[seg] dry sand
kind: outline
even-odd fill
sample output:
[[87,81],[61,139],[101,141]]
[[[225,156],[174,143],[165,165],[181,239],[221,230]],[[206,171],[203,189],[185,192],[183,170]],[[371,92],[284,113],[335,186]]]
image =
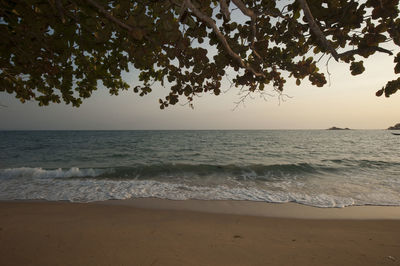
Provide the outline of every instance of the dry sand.
[[[210,202],[192,201],[180,203],[161,200],[136,200],[86,204],[82,203],[50,202],[0,202],[0,265],[175,265],[341,265],[400,265],[400,207],[385,207],[345,208],[347,215],[339,210],[311,208],[293,204],[276,204],[236,202]],[[243,215],[232,214],[239,212]],[[313,219],[306,219],[309,215]]]

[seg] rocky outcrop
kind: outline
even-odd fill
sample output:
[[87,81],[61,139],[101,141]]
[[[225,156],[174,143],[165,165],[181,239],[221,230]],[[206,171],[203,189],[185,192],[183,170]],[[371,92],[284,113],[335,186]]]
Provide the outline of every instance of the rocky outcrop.
[[336,126],[332,127],[326,130],[351,130],[348,128],[343,128],[335,127]]
[[388,128],[388,130],[400,130],[400,123],[397,123],[397,124]]

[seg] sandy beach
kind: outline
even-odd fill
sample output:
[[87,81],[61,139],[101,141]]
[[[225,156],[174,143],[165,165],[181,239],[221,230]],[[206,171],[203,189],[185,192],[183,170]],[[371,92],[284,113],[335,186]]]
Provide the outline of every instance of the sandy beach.
[[[100,203],[36,202],[0,202],[0,265],[400,265],[400,207],[354,207],[339,209],[321,209],[292,204],[276,204],[240,202],[187,201],[183,202],[150,199],[128,201],[111,201]],[[375,208],[383,210],[376,218],[373,214]],[[325,214],[336,212],[336,219]],[[264,215],[260,215],[260,205],[264,206]],[[304,214],[310,215],[314,210],[314,215],[307,219]],[[258,214],[251,210],[259,210]]]

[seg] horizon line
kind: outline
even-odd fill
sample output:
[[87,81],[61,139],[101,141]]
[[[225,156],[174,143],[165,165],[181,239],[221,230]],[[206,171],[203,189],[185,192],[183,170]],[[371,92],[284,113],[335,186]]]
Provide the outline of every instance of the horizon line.
[[[254,129],[248,128],[250,129],[0,129],[0,131],[252,131],[283,130],[321,130],[338,131],[342,130],[331,130],[328,128],[308,128],[310,129],[304,128],[280,128]],[[389,130],[386,128],[349,128],[348,130],[342,129],[343,131],[354,130]]]

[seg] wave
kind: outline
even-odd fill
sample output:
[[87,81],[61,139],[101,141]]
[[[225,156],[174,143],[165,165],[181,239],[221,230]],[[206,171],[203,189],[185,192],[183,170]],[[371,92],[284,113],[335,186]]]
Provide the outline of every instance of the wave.
[[80,168],[76,167],[51,169],[39,167],[32,168],[27,167],[0,169],[0,178],[16,178],[20,177],[29,178],[85,178],[108,179],[136,179],[141,180],[165,178],[177,178],[228,177],[239,181],[248,180],[265,180],[263,181],[286,179],[307,177],[314,176],[334,175],[338,174],[363,171],[367,169],[371,170],[388,169],[392,167],[399,168],[400,162],[391,162],[366,160],[332,159],[330,160],[322,160],[318,163],[272,164],[250,164],[246,165],[228,164],[224,165],[210,164],[174,164],[170,163],[162,164],[141,164],[130,166],[95,168]]
[[[140,165],[127,167],[89,168],[60,168],[54,169],[22,167],[18,168],[0,169],[0,200],[23,199],[65,200],[83,202],[146,197],[153,197],[176,200],[196,199],[207,200],[224,200],[228,199],[273,202],[293,202],[320,207],[341,207],[353,205],[400,205],[400,180],[396,173],[383,179],[378,171],[365,174],[360,172],[360,166],[355,167],[356,171],[349,173],[348,162],[341,161],[322,164],[310,164],[306,163],[292,164],[273,164],[269,165],[255,164],[244,165],[180,164],[162,164]],[[346,174],[336,172],[341,168],[345,164],[344,170]],[[370,165],[378,165],[373,161]],[[353,163],[360,165],[365,162]],[[334,167],[335,163],[342,165]]]
[[154,164],[152,165],[139,165],[132,167],[124,167],[114,168],[112,172],[108,172],[97,177],[97,178],[124,179],[136,179],[143,180],[156,178],[204,178],[209,177],[222,178],[226,177],[233,178],[237,180],[249,180],[257,179],[264,180],[284,178],[291,176],[313,174],[319,171],[309,164],[266,165],[261,165],[257,164],[251,165],[229,165],[193,164]]
[[323,163],[333,164],[336,165],[345,166],[352,167],[350,166],[357,167],[378,168],[396,167],[400,167],[400,162],[394,161],[371,160],[363,159],[359,160],[345,159],[326,159],[321,161]]
[[138,179],[142,180],[154,178],[170,178],[193,177],[232,177],[238,180],[256,179],[265,180],[314,174],[327,170],[327,168],[314,166],[306,163],[300,163],[298,164],[283,164],[263,165],[259,164],[247,165],[235,165],[231,164],[227,165],[195,164],[162,164],[140,165],[129,167],[90,168],[81,168],[75,167],[69,168],[47,169],[39,167],[35,168],[24,167],[18,168],[0,169],[0,178],[16,178],[20,177],[29,178],[85,178],[108,179]]
[[347,171],[365,169],[385,169],[393,167],[397,169],[400,165],[400,162],[393,161],[393,162],[374,160],[330,159],[326,159],[316,163],[268,164],[249,164],[245,165],[233,164],[217,165],[219,164],[175,164],[171,163],[159,164],[139,164],[131,166],[104,167],[102,168],[81,168],[75,167],[67,168],[63,168],[25,167],[0,169],[0,178],[26,177],[41,178],[82,178],[129,179],[142,179],[163,177],[206,176],[225,176],[234,177],[238,179],[270,179],[294,176],[299,176],[333,174],[343,171]]
[[74,167],[67,169],[57,168],[59,169],[46,169],[39,167],[34,168],[26,167],[22,167],[18,168],[0,169],[0,178],[58,178],[81,177],[95,177],[105,173],[107,171],[104,169],[94,169],[92,168],[82,169]]
[[337,195],[329,193],[330,189],[325,188],[318,191],[307,190],[302,192],[284,189],[279,191],[248,186],[249,187],[229,187],[224,185],[210,186],[201,186],[145,180],[112,181],[91,179],[83,182],[76,180],[71,180],[68,183],[47,181],[41,182],[34,181],[30,184],[12,183],[14,182],[4,183],[0,187],[0,200],[28,200],[37,199],[55,201],[90,202],[118,199],[149,198],[147,197],[175,200],[186,200],[190,199],[207,200],[241,200],[277,203],[293,202],[311,206],[328,208],[337,207],[343,207],[355,205],[400,205],[400,198],[399,194],[389,190],[383,190],[378,193],[367,193],[359,195],[355,193],[344,195]]

